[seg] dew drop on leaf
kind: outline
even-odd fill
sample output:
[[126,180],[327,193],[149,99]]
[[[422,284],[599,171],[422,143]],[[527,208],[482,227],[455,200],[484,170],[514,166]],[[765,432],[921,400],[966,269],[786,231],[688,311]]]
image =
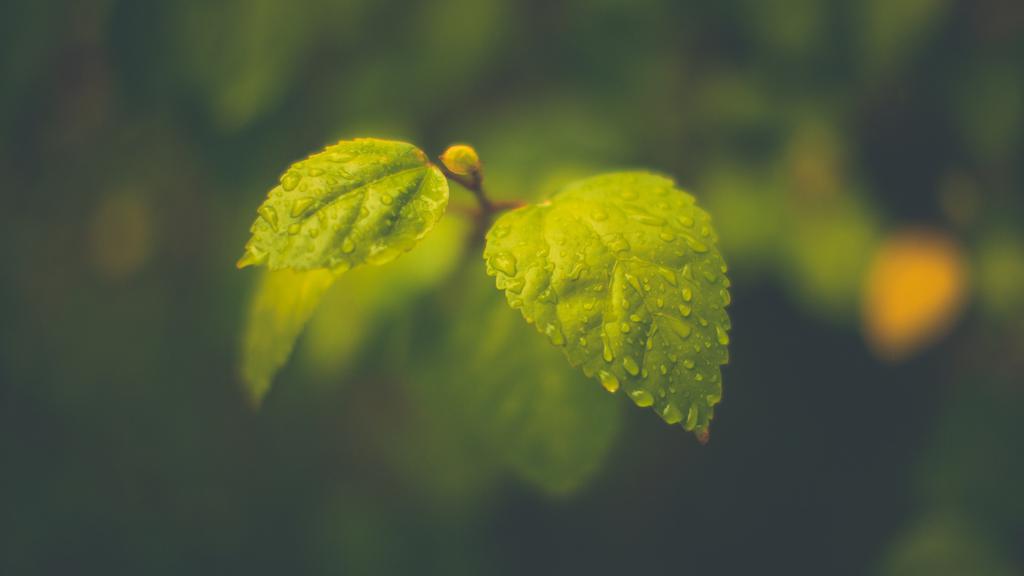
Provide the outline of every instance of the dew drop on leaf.
[[623,366],[627,373],[633,376],[638,376],[640,369],[636,361],[632,357],[628,356],[623,359]]
[[517,260],[510,252],[501,252],[494,255],[490,258],[489,263],[495,270],[499,271],[508,276],[512,276],[516,274],[517,268]]
[[619,381],[615,375],[607,371],[603,370],[599,372],[599,378],[602,385],[609,393],[614,393],[619,389],[620,385]]
[[289,215],[293,218],[298,218],[303,215],[306,210],[312,205],[314,201],[312,198],[307,197],[297,199],[292,203],[292,207]]
[[258,213],[261,218],[266,221],[273,231],[278,231],[278,216],[276,210],[270,206],[265,205],[258,208]]
[[676,424],[682,421],[682,412],[673,404],[668,402],[662,410],[661,414],[666,423],[670,424]]
[[286,191],[291,191],[296,188],[302,179],[302,177],[299,173],[292,171],[288,171],[281,179],[281,186]]
[[647,390],[641,389],[637,389],[629,392],[630,397],[638,407],[647,407],[652,406],[654,402],[654,398]]

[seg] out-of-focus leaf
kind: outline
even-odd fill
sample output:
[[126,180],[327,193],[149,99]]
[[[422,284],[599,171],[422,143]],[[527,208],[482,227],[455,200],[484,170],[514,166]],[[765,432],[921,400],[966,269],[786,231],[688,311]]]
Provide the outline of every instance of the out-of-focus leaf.
[[798,302],[819,314],[837,320],[854,318],[864,273],[880,233],[876,217],[857,194],[844,192],[839,196],[817,206],[796,208],[789,214],[789,231],[784,237],[784,260],[779,267],[783,274],[783,282],[791,287]]
[[258,210],[259,216],[251,227],[252,234],[238,267],[265,263],[273,270],[288,268],[303,270],[328,267],[340,273],[363,263],[378,265],[386,263],[416,245],[443,215],[448,202],[448,184],[440,170],[429,162],[423,152],[410,144],[373,139],[359,139],[340,142],[289,167]]
[[951,4],[950,0],[901,0],[897,2],[886,0],[865,0],[854,5],[862,10],[860,31],[862,35],[863,63],[869,77],[883,77],[898,70],[908,63],[934,32],[948,13]]
[[473,261],[459,276],[451,303],[454,309],[440,332],[447,334],[437,355],[432,354],[426,368],[418,371],[414,388],[418,402],[462,426],[464,437],[473,441],[480,466],[496,463],[550,494],[565,494],[579,487],[597,471],[619,429],[618,405],[564,361],[556,350],[544,342],[503,303],[500,294],[492,289],[481,264]]
[[241,367],[242,376],[251,400],[258,405],[268,390],[273,376],[287,361],[296,339],[326,290],[334,282],[335,274],[328,270],[295,271],[291,270],[264,271],[249,308],[243,335]]
[[676,188],[670,179],[646,173],[616,173],[586,179],[569,186],[547,202],[503,214],[488,233],[485,254],[488,274],[495,276],[498,288],[506,291],[507,301],[555,345],[563,349],[571,364],[581,368],[588,377],[595,377],[612,393],[622,387],[639,407],[652,407],[668,424],[680,424],[706,440],[714,406],[721,400],[721,364],[727,363],[730,321],[724,309],[730,302],[729,283],[708,214],[696,206],[694,197]]
[[886,559],[882,574],[896,576],[957,576],[968,574],[983,576],[1010,576],[1017,573],[1004,555],[992,545],[990,536],[963,519],[947,515],[930,517],[916,526],[896,543]]
[[316,12],[312,7],[297,7],[295,3],[276,0],[236,0],[209,2],[200,0],[182,2],[175,10],[181,21],[173,28],[181,62],[187,78],[204,99],[216,123],[223,129],[234,130],[244,127],[278,103],[292,84],[302,56],[311,44]]
[[792,56],[803,56],[811,52],[827,35],[828,3],[811,0],[747,0],[740,3],[742,12],[745,16],[742,23],[751,28],[757,38],[767,47],[776,52]]
[[[1012,534],[1019,531],[1024,513],[1024,493],[1017,488],[1024,484],[1024,461],[1020,457],[1020,423],[1024,414],[1024,388],[1020,386],[1019,370],[1008,372],[1010,378],[986,377],[1000,368],[983,366],[987,362],[975,360],[957,381],[950,387],[918,473],[919,494],[929,510],[953,510],[976,526],[991,528],[995,534]],[[1005,363],[1020,362],[1013,359],[996,359]],[[988,354],[993,358],[997,358],[998,352]]]
[[978,247],[975,268],[975,277],[981,304],[996,319],[1014,321],[1024,312],[1024,241],[1020,235],[1008,230],[997,230],[987,235]]
[[786,206],[770,175],[764,171],[752,170],[736,165],[721,165],[710,170],[700,185],[708,212],[715,214],[716,228],[720,235],[720,245],[723,252],[729,254],[733,270],[738,274],[755,269],[764,271],[774,268],[787,233],[787,219]]
[[323,375],[344,372],[369,339],[390,319],[400,314],[423,292],[437,285],[450,275],[463,254],[469,226],[464,219],[447,218],[440,221],[432,232],[414,249],[387,266],[359,268],[348,273],[326,293],[318,311],[310,322],[307,336],[304,340],[303,355],[315,371]]
[[958,316],[965,301],[968,283],[967,264],[957,241],[942,232],[912,229],[899,231],[885,240],[873,257],[864,285],[862,310],[865,336],[880,356],[895,360],[905,358],[942,336]]
[[1024,143],[1024,109],[1020,104],[1024,99],[1024,76],[1018,58],[1011,58],[1009,62],[986,62],[969,69],[962,81],[957,82],[956,105],[956,116],[960,131],[972,153],[977,159],[987,162],[1010,162],[1019,157],[1019,151]]

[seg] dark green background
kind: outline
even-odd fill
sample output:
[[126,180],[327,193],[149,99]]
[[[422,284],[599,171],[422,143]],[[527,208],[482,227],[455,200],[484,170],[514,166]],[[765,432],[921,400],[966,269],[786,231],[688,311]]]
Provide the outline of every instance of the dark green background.
[[[488,574],[1021,574],[1024,569],[1024,280],[1024,171],[1024,4],[1010,0],[722,1],[644,0],[228,1],[13,1],[0,8],[0,153],[3,284],[0,337],[0,572],[7,574],[389,573]],[[281,374],[260,413],[248,409],[237,373],[238,339],[255,274],[234,269],[258,202],[288,164],[338,139],[359,136],[403,137],[435,155],[453,141],[477,145],[497,196],[536,198],[570,177],[635,165],[673,174],[714,216],[733,281],[731,364],[724,369],[725,392],[708,447],[620,398],[624,424],[603,467],[578,491],[555,497],[500,472],[465,494],[448,480],[448,462],[401,455],[432,441],[458,461],[460,444],[403,419],[409,401],[390,334],[403,333],[414,347],[445,330],[434,296],[423,295],[412,310],[375,321],[369,343],[339,377],[324,377],[294,362]],[[904,362],[882,363],[865,344],[859,321],[860,278],[870,247],[908,224],[943,230],[962,244],[969,263],[971,294],[951,333]],[[820,240],[837,229],[852,230],[851,240]]]

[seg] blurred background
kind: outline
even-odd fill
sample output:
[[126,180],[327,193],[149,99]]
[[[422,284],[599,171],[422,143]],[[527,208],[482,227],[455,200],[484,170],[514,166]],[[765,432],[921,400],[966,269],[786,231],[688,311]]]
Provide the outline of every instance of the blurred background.
[[[0,346],[0,568],[3,574],[504,574],[555,573],[1024,574],[1024,4],[1010,0],[725,0],[427,0],[13,1],[0,7],[0,174],[4,182]],[[407,138],[435,156],[453,141],[470,142],[480,151],[494,196],[537,200],[578,176],[639,166],[672,175],[712,213],[733,283],[731,360],[708,446],[581,377],[499,299],[474,252],[463,255],[465,224],[453,215],[422,246],[387,268],[352,271],[328,293],[259,412],[249,408],[238,373],[247,306],[260,273],[234,269],[258,205],[287,165],[343,137]],[[453,205],[472,202],[467,192],[453,189]]]

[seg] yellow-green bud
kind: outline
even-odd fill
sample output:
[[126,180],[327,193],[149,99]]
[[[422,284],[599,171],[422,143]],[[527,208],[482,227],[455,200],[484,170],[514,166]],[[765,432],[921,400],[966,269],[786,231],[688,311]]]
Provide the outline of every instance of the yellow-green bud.
[[468,145],[460,144],[449,146],[443,153],[440,158],[445,167],[453,174],[461,176],[471,176],[475,177],[480,174],[482,167],[479,157],[475,149]]

